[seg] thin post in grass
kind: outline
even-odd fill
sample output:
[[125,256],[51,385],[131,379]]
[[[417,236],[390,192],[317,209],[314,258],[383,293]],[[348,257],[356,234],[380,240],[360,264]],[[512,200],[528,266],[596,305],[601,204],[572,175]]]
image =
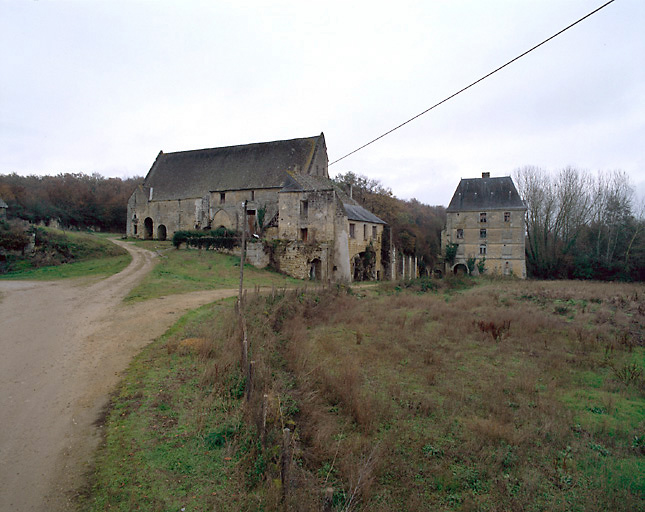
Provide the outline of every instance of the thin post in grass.
[[263,396],[262,407],[262,412],[261,435],[261,442],[263,447],[266,447],[266,428],[268,408],[268,394],[265,393]]
[[246,401],[249,402],[253,391],[253,383],[255,370],[255,366],[256,362],[254,361],[250,361],[247,367],[246,391]]
[[243,323],[242,349],[242,357],[241,366],[242,370],[247,378],[247,386],[248,384],[248,341],[247,336],[246,327]]
[[281,473],[282,495],[282,501],[284,502],[289,491],[289,478],[291,458],[291,432],[289,428],[283,428],[283,443],[281,461]]
[[334,491],[333,487],[328,487],[324,489],[323,502],[323,512],[332,512],[333,500]]

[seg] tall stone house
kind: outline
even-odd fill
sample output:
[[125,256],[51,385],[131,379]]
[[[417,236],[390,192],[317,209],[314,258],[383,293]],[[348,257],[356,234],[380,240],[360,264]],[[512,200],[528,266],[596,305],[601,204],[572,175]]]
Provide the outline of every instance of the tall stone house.
[[270,263],[279,270],[294,277],[338,281],[380,279],[385,277],[381,256],[384,222],[361,206],[329,179],[327,150],[323,133],[313,137],[171,153],[160,152],[142,184],[133,193],[128,202],[127,235],[138,238],[163,240],[172,237],[177,230],[212,229],[223,227],[240,232],[244,223],[249,241],[249,261],[260,267]]
[[[483,265],[486,273],[509,275],[526,278],[525,250],[525,216],[526,208],[510,176],[502,177],[490,177],[490,173],[484,171],[481,178],[465,179],[461,180],[446,211],[447,215],[446,227],[442,234],[442,251],[444,255],[448,244],[456,244],[457,248],[455,259],[452,263],[446,262],[446,272],[469,272],[468,265],[469,259]],[[474,271],[478,273],[478,265],[474,265]]]

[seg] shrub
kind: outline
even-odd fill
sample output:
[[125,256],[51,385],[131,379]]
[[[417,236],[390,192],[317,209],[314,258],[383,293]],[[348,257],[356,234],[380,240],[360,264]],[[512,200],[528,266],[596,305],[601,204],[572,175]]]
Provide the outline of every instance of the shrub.
[[173,236],[172,242],[175,248],[179,248],[184,243],[189,247],[193,247],[201,249],[231,249],[239,244],[237,232],[221,227],[215,230],[206,231],[192,230],[184,230],[176,231]]

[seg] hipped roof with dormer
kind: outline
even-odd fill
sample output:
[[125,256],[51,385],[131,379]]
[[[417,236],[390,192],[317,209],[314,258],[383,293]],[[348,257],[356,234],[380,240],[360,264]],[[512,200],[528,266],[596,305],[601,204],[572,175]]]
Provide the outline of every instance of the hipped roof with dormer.
[[467,211],[478,211],[508,209],[508,210],[523,209],[527,209],[519,194],[510,176],[504,177],[496,177],[465,179],[461,179],[459,184],[446,211],[448,212]]
[[300,173],[309,173],[316,151],[326,151],[324,133],[319,135],[312,137],[206,149],[168,153],[160,152],[144,181],[143,188],[153,188],[152,200],[173,200],[203,197],[210,192],[252,189],[283,188],[289,172]]

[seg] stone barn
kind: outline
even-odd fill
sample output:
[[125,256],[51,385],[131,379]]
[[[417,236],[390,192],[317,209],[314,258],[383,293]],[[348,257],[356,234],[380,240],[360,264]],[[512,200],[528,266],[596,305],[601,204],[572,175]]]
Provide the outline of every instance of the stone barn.
[[327,150],[323,133],[313,137],[171,153],[160,152],[142,184],[134,192],[128,202],[127,235],[138,238],[164,240],[172,237],[175,231],[182,230],[228,228],[239,232],[246,217],[245,228],[253,245],[262,242],[267,259],[257,258],[257,262],[270,261],[279,270],[294,277],[339,281],[380,279],[384,277],[381,259],[381,247],[384,222],[361,206],[329,179]]
[[484,172],[482,178],[466,179],[461,180],[446,211],[447,215],[446,228],[442,233],[442,251],[444,255],[448,244],[455,244],[457,249],[454,261],[445,270],[456,273],[462,272],[469,273],[469,261],[477,263],[473,268],[476,273],[481,265],[486,272],[526,278],[525,249],[525,216],[526,208],[510,176],[490,178],[490,173]]

